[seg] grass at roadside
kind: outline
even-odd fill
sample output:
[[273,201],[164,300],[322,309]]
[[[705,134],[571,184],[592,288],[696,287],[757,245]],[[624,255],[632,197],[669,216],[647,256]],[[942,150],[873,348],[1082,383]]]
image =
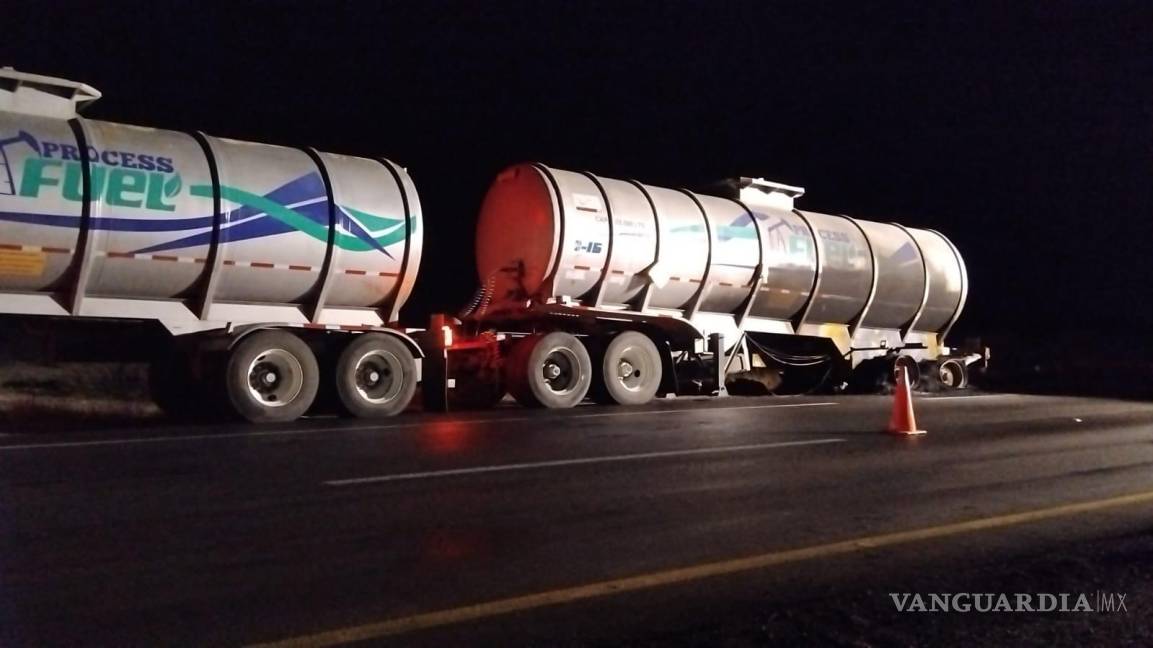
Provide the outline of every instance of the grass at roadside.
[[126,363],[56,363],[52,364],[10,363],[0,367],[0,424],[28,426],[66,421],[129,420],[157,417],[161,412],[149,398],[147,386],[147,365]]

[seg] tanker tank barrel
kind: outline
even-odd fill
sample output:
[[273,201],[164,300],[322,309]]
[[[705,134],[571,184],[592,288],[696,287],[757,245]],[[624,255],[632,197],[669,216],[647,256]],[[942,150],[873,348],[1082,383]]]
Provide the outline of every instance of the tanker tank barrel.
[[414,285],[422,246],[419,200],[409,174],[393,162],[221,138],[199,133],[137,127],[77,117],[76,110],[101,96],[98,91],[82,83],[3,69],[0,78],[0,246],[21,251],[7,254],[19,268],[0,274],[0,294],[21,294],[16,312],[158,319],[171,331],[193,332],[227,323],[264,322],[342,326],[380,326],[395,322]]
[[556,169],[540,164],[521,164],[502,172],[489,190],[481,210],[476,236],[479,277],[487,278],[497,269],[517,264],[525,269],[518,285],[496,286],[495,295],[524,293],[541,305],[564,297],[583,306],[639,316],[656,315],[685,319],[700,330],[721,333],[732,342],[745,332],[816,337],[831,340],[842,354],[857,349],[943,348],[945,334],[962,309],[968,283],[962,259],[950,241],[936,231],[795,209],[794,201],[804,195],[804,188],[757,178],[738,179],[739,199],[727,198]]

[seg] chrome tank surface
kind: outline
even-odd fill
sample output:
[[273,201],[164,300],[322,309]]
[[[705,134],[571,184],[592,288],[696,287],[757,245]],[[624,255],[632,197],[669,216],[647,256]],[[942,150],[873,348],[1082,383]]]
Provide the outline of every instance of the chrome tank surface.
[[735,337],[743,331],[809,335],[832,338],[844,349],[870,346],[899,347],[903,344],[939,344],[962,308],[968,285],[963,262],[952,244],[937,232],[795,209],[791,202],[804,191],[770,183],[744,188],[738,200],[555,169],[541,164],[521,164],[502,171],[488,192],[480,214],[477,233],[478,271],[482,282],[492,287],[494,301],[507,303],[574,301],[587,308],[680,316],[705,329]]

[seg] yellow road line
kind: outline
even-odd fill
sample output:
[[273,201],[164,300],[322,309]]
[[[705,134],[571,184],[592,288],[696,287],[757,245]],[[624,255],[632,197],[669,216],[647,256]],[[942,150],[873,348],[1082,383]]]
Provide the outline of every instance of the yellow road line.
[[680,568],[452,608],[291,638],[258,646],[265,647],[314,647],[341,645],[506,614],[629,592],[694,581],[706,578],[761,569],[773,566],[985,530],[995,529],[1131,505],[1153,502],[1153,490],[1105,499],[1064,505],[925,528],[879,535]]

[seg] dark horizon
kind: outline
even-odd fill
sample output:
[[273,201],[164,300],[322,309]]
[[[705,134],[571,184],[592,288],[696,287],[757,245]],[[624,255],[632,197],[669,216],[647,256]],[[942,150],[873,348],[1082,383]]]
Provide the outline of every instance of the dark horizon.
[[579,3],[460,5],[253,3],[159,5],[127,2],[73,9],[18,2],[7,12],[10,28],[0,49],[0,65],[89,83],[105,94],[85,115],[92,118],[390,159],[408,168],[420,192],[427,228],[421,277],[404,317],[415,326],[431,311],[456,312],[476,288],[471,236],[487,183],[506,165],[528,160],[664,185],[697,188],[734,176],[761,176],[807,188],[801,208],[938,229],[952,238],[966,259],[973,289],[955,335],[1102,330],[1153,326],[1153,310],[1144,299],[1153,192],[1147,177],[1153,168],[1153,10],[1146,4],[1114,2],[1101,7],[1061,2],[1029,7],[891,4],[882,9],[684,3],[674,9],[639,3]]

